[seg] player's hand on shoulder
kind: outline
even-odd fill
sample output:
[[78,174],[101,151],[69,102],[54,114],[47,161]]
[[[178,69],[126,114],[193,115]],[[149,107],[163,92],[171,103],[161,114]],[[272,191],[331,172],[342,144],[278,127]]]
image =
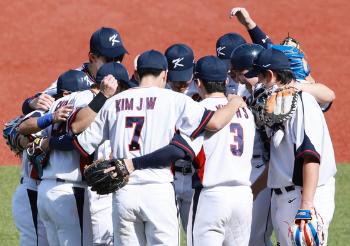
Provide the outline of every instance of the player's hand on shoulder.
[[32,100],[31,101],[29,104],[32,109],[37,110],[39,109],[40,110],[48,111],[55,100],[54,98],[47,94],[46,93],[42,93],[37,97]]
[[116,93],[118,86],[118,81],[111,75],[105,76],[101,83],[100,88],[101,93],[108,98],[109,98],[116,94]]
[[67,105],[63,106],[53,113],[53,123],[64,122],[68,119],[70,115],[73,110],[73,109],[72,105]]
[[227,97],[229,103],[236,105],[237,105],[237,106],[242,108],[247,107],[247,105],[241,96],[240,96],[233,94],[229,94]]
[[230,18],[232,18],[235,16],[237,17],[238,21],[248,29],[253,29],[256,25],[257,24],[253,21],[248,12],[245,8],[241,7],[234,7],[236,8],[232,8],[230,12]]

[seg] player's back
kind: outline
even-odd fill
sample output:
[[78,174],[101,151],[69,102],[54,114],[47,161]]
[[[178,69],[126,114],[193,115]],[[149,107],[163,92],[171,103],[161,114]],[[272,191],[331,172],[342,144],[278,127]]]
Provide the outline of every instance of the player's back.
[[[111,98],[105,107],[108,108],[108,117],[109,139],[111,140],[112,154],[114,158],[131,158],[150,153],[169,144],[173,136],[176,129],[188,136],[192,134],[200,124],[205,109],[190,98],[185,95],[166,89],[155,87],[129,89]],[[129,184],[155,182],[159,183],[166,182],[170,182],[174,179],[169,167],[161,169],[152,169],[138,170],[132,173]]]
[[[229,124],[219,131],[215,133],[209,132],[205,132],[201,137],[203,138],[202,147],[196,159],[196,163],[200,166],[196,176],[204,187],[210,187],[220,185],[250,185],[249,177],[251,170],[251,160],[253,152],[255,129],[254,117],[248,108],[240,108],[234,116]],[[202,101],[201,104],[210,110],[215,110],[227,104],[227,99],[224,97],[220,98],[208,98]]]

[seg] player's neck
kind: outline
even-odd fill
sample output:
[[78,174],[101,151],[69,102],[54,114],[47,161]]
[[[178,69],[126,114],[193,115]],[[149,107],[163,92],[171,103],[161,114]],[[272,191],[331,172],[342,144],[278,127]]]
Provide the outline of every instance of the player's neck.
[[159,87],[163,88],[164,86],[162,81],[161,78],[152,76],[147,76],[143,77],[140,83],[140,87]]
[[205,93],[204,98],[216,98],[220,97],[218,98],[222,97],[225,97],[224,93],[220,92],[213,92],[215,93],[206,94]]

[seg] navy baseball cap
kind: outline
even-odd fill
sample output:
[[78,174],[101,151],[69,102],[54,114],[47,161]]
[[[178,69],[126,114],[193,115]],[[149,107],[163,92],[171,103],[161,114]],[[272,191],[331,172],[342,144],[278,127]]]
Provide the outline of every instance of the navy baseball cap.
[[59,94],[63,92],[64,91],[74,92],[79,91],[90,89],[90,85],[88,77],[84,72],[76,70],[69,70],[60,75],[57,81],[57,94]]
[[187,81],[191,80],[193,75],[194,69],[194,57],[193,50],[188,46],[184,44],[174,44],[165,51],[165,55],[167,59],[168,65],[168,81],[173,81],[177,82],[182,81]]
[[217,57],[224,60],[228,67],[230,66],[230,60],[232,51],[239,46],[246,43],[245,39],[240,35],[236,33],[227,33],[222,36],[217,40],[216,45],[216,51]]
[[120,35],[116,30],[112,28],[102,27],[92,34],[90,41],[90,51],[95,54],[104,56],[105,57],[110,58],[114,58],[122,55],[128,53],[124,46]]
[[110,63],[106,63],[102,66],[100,68],[97,72],[96,77],[96,84],[100,84],[105,76],[109,75],[113,75],[116,80],[125,84],[125,85],[130,88],[138,86],[137,85],[129,80],[129,75],[126,69],[122,64],[115,62],[108,62]]
[[291,70],[290,62],[289,61],[287,56],[281,51],[271,48],[267,49],[265,49],[260,52],[255,60],[253,65],[253,69],[248,72],[244,77],[251,78],[255,77],[259,74],[264,71],[270,70],[274,71]]
[[145,52],[140,55],[137,61],[137,69],[155,69],[162,70],[166,71],[168,68],[168,64],[166,58],[161,52],[154,50],[150,50]]
[[222,60],[215,56],[205,56],[198,60],[195,67],[195,77],[206,81],[226,81],[228,69],[226,65]]

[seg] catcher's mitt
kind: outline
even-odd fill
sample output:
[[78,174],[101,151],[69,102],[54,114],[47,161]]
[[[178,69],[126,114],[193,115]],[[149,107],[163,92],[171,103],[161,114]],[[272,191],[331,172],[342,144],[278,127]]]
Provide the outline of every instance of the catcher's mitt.
[[255,121],[257,129],[261,129],[266,126],[265,125],[265,107],[267,99],[269,95],[269,93],[264,87],[260,87],[253,91],[253,97],[250,103],[249,102],[249,107],[251,110],[254,116]]
[[92,164],[85,167],[84,174],[87,184],[92,187],[91,190],[96,192],[101,195],[102,195],[114,192],[125,186],[127,184],[129,177],[129,173],[123,159],[113,159],[111,160],[95,160]]
[[40,179],[40,177],[42,177],[43,172],[43,168],[47,165],[49,158],[49,153],[45,152],[42,148],[42,142],[44,138],[42,137],[36,137],[30,144],[26,151],[27,153],[27,157],[29,161],[33,166],[33,167],[36,171]]
[[287,86],[278,88],[272,93],[267,98],[264,110],[264,118],[266,126],[272,127],[277,124],[282,124],[287,120],[292,117],[293,114],[296,109],[297,105],[298,92],[296,88]]
[[5,140],[11,151],[12,151],[17,155],[21,155],[27,144],[29,142],[28,137],[21,135],[18,131],[18,127],[23,120],[25,116],[19,116],[15,118],[6,123],[5,124],[3,131],[3,136]]
[[[294,224],[290,226],[291,241],[294,246],[302,245],[307,246],[316,246],[323,245],[324,240],[324,236],[323,225],[324,225],[322,217],[317,213],[315,209],[309,210],[301,210],[299,209],[296,215]],[[303,231],[300,231],[299,225],[301,220],[306,220],[305,226]]]

